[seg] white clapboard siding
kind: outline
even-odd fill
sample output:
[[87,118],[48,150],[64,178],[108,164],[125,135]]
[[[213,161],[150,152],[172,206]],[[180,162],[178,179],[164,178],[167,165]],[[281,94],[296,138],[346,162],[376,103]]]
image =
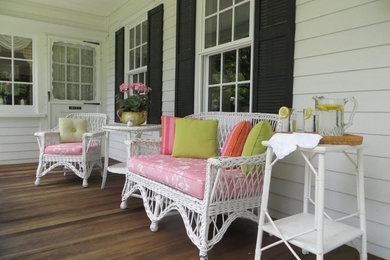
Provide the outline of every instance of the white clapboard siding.
[[[370,253],[390,260],[390,188],[390,148],[390,37],[390,1],[352,0],[339,1],[335,0],[318,0],[314,1],[297,1],[296,22],[296,36],[294,74],[293,107],[299,111],[306,107],[314,107],[312,96],[322,96],[339,98],[356,97],[359,103],[352,127],[347,132],[364,136],[364,141],[365,198],[367,214],[368,249]],[[303,183],[304,179],[304,161],[297,152],[278,162],[274,167],[271,189],[270,204],[272,216],[278,218],[297,213],[302,210]],[[326,210],[332,216],[336,217],[352,213],[356,208],[356,191],[354,174],[355,168],[344,155],[337,153],[328,153],[326,159],[326,169],[325,200]],[[349,118],[352,108],[350,104],[345,109],[345,121]],[[357,219],[353,218],[350,223],[357,226]],[[348,151],[352,157],[356,157],[355,151]],[[316,159],[313,164],[317,165]]]

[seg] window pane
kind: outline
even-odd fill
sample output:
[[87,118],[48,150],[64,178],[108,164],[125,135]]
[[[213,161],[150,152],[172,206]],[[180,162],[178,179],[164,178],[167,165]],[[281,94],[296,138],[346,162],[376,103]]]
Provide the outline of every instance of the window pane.
[[0,83],[0,105],[12,105],[12,85],[9,83]]
[[17,105],[32,105],[33,100],[32,89],[32,85],[30,84],[15,84],[14,87],[14,104]]
[[67,63],[74,64],[79,64],[79,48],[67,47]]
[[14,58],[27,59],[32,59],[32,39],[19,37],[14,37],[14,43],[13,41],[14,51]]
[[140,66],[147,66],[147,45],[143,45],[145,46],[142,46],[142,65]]
[[5,59],[1,59],[0,57],[0,80],[8,81],[12,81],[11,66],[11,60]]
[[86,83],[93,83],[93,68],[88,68],[82,67],[81,70],[81,82]]
[[219,53],[218,55],[210,56],[209,61],[209,84],[216,84],[220,83],[220,76],[221,60],[221,56]]
[[130,50],[129,59],[129,66],[130,70],[134,69],[134,50],[132,50],[131,52]]
[[79,85],[77,84],[67,84],[67,99],[70,100],[80,100],[79,91]]
[[53,64],[53,72],[52,76],[54,81],[65,81],[65,65],[61,64]]
[[15,60],[14,61],[14,81],[25,82],[32,82],[32,63],[31,61]]
[[217,0],[207,0],[206,3],[206,16],[207,16],[216,12],[217,10]]
[[94,98],[94,90],[93,85],[82,85],[81,88],[81,99],[84,100],[93,100]]
[[138,82],[138,74],[134,74],[133,77],[133,81],[131,82],[135,83]]
[[0,43],[1,41],[0,48],[0,57],[11,57],[11,40],[11,36],[4,35],[0,35]]
[[219,10],[225,9],[226,8],[232,5],[232,0],[220,0],[219,3]]
[[66,63],[65,62],[65,47],[63,46],[53,45],[53,49],[52,58],[54,62]]
[[142,23],[142,43],[146,43],[148,40],[148,30],[147,21],[146,21]]
[[224,86],[222,89],[222,111],[225,112],[234,112],[235,110],[235,86],[233,85],[229,86]]
[[232,82],[236,81],[236,52],[235,50],[233,51],[227,52],[223,54],[223,83]]
[[136,38],[136,43],[135,47],[136,46],[140,45],[141,41],[141,27],[142,26],[138,25],[136,27],[136,33],[135,40]]
[[241,81],[250,80],[251,62],[250,64],[251,56],[251,51],[250,47],[248,47],[239,50],[239,60],[238,77],[238,81]]
[[210,88],[209,89],[209,98],[208,107],[208,111],[220,111],[220,87],[212,87]]
[[140,54],[141,49],[139,46],[137,49],[136,47],[135,60],[135,68],[139,68],[140,66],[140,57],[141,59]]
[[216,34],[217,20],[217,16],[214,16],[207,19],[206,18],[205,25],[205,48],[208,48],[216,45]]
[[74,66],[68,65],[67,68],[67,81],[72,82],[79,82],[79,68],[78,66]]
[[230,42],[232,39],[232,11],[231,9],[229,10],[224,12],[220,14],[219,21],[219,42],[217,43],[222,44],[228,42]]
[[235,2],[236,4],[244,1],[245,0],[235,0]]
[[133,27],[130,31],[129,41],[129,45],[130,49],[134,48],[134,35],[135,37],[134,33],[134,29]]
[[240,112],[249,112],[249,104],[250,88],[249,84],[240,84],[238,87],[238,106],[237,111]]
[[65,98],[65,84],[63,83],[53,83],[53,96],[55,99],[64,100]]
[[93,50],[81,49],[81,64],[84,65],[93,66],[93,59],[94,54]]
[[249,3],[245,3],[245,4],[239,6],[235,8],[235,14],[234,39],[236,40],[250,36],[249,35]]
[[144,73],[140,73],[139,76],[139,82],[144,83],[145,83],[144,77]]

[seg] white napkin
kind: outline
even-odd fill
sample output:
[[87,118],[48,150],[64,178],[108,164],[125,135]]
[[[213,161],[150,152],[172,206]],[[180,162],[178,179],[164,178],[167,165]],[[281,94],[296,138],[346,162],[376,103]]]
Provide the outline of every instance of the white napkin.
[[281,159],[288,155],[297,149],[297,146],[304,148],[313,148],[317,146],[322,136],[317,134],[300,133],[296,133],[288,134],[276,133],[278,134],[273,135],[269,141],[270,146],[272,147],[277,158]]

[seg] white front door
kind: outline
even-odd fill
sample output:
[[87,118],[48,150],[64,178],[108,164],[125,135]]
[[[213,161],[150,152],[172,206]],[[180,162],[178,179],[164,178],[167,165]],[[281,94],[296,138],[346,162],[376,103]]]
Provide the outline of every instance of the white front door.
[[50,46],[49,50],[51,54],[50,67],[51,76],[49,96],[50,127],[56,126],[59,117],[63,117],[70,113],[93,113],[100,112],[100,73],[98,73],[100,64],[100,45],[76,40],[53,38],[49,38]]

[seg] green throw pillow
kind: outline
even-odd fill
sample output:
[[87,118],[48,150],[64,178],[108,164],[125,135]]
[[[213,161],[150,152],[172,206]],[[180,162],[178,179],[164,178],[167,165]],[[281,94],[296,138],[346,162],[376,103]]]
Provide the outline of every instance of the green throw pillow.
[[[262,153],[266,151],[266,147],[261,144],[262,141],[268,140],[271,138],[272,134],[272,127],[269,122],[265,121],[261,121],[253,127],[248,136],[246,141],[242,152],[242,156],[248,156],[257,155]],[[249,166],[243,165],[242,164],[241,170],[247,174],[251,170]]]
[[58,125],[60,134],[60,141],[63,142],[81,142],[83,134],[87,131],[87,121],[84,119],[61,118],[60,119],[59,117],[59,121]]
[[200,120],[194,119],[178,118],[175,122],[175,133],[173,149],[172,154],[173,157],[196,158],[206,158],[215,157],[217,154],[217,134],[218,120]]

